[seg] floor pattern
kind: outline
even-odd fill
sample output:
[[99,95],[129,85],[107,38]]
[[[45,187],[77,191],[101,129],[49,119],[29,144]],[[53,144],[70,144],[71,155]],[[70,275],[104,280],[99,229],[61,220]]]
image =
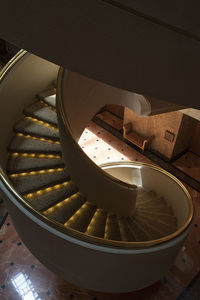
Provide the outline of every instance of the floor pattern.
[[93,122],[90,123],[83,133],[79,140],[79,144],[87,155],[98,165],[105,163],[117,161],[138,161],[156,165],[152,161],[131,147],[120,140],[104,129]]
[[[140,291],[124,294],[108,294],[98,293],[79,288],[72,285],[57,277],[43,266],[30,252],[23,244],[15,230],[9,217],[4,218],[4,223],[0,230],[0,300],[58,300],[76,299],[84,300],[88,299],[95,300],[125,300],[140,299],[144,300],[177,299],[190,299],[191,293],[189,293],[190,286],[186,288],[194,278],[198,281],[198,275],[200,271],[200,199],[200,193],[186,185],[192,197],[196,210],[195,220],[191,232],[179,254],[173,266],[162,280],[152,286]],[[139,161],[147,163],[153,163],[148,159],[97,125],[91,122],[84,132],[80,139],[79,144],[95,163],[100,164],[107,162],[127,160],[134,161]],[[191,299],[200,299],[200,294],[198,288],[196,293]]]
[[[183,182],[187,183],[196,190],[200,192],[200,161],[199,156],[191,152],[188,152],[184,154],[173,163],[171,163],[165,158],[151,150],[146,150],[144,154],[149,160],[153,165],[153,161],[157,165],[169,172]],[[138,154],[143,152],[136,146],[127,140],[123,138],[122,132],[117,130],[111,126],[107,124],[104,119],[103,121],[96,117],[92,118],[96,124],[103,128],[117,138],[117,139],[122,141],[132,149],[135,149]]]

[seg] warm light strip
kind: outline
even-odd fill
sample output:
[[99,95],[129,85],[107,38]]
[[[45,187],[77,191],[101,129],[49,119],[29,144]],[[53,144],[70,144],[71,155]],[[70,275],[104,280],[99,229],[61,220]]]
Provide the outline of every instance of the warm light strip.
[[104,239],[108,239],[109,223],[109,217],[107,217],[105,226]]
[[84,210],[88,208],[88,206],[85,202],[81,207],[81,208],[77,210],[75,214],[63,225],[66,226],[70,226],[76,219],[80,217],[80,216],[83,212]]
[[89,224],[85,233],[88,234],[90,233],[99,217],[102,211],[102,209],[97,209],[94,215]]
[[43,125],[52,129],[58,131],[58,128],[46,122],[39,120],[39,119],[28,116],[25,116],[25,119],[27,119],[37,123],[41,125]]
[[45,106],[52,110],[52,111],[56,112],[56,109],[50,105],[49,105],[45,102],[42,100],[40,100],[40,103]]
[[17,136],[23,137],[29,139],[37,140],[50,143],[56,144],[60,144],[60,142],[58,141],[50,140],[52,139],[41,138],[29,135],[26,135],[22,133],[17,133]]
[[54,85],[51,89],[51,90],[53,94],[50,96],[56,95],[56,81],[52,84]]
[[66,186],[70,185],[71,181],[69,181],[59,184],[57,184],[53,186],[49,187],[39,190],[35,191],[36,192],[29,193],[23,196],[27,199],[32,198],[35,196],[41,195],[47,193],[52,192],[56,190],[58,190]]
[[79,196],[81,194],[78,192],[73,195],[67,198],[55,205],[48,209],[44,211],[43,210],[43,214],[47,215],[47,214],[51,213],[56,209],[61,207],[67,203],[71,201],[75,198]]
[[20,157],[35,158],[45,158],[50,159],[48,158],[57,159],[61,159],[61,156],[60,155],[48,154],[32,153],[23,153],[15,152],[10,154],[12,155],[10,156],[16,157]]
[[123,218],[122,220],[123,216],[122,218],[118,216],[117,215],[117,220],[120,234],[122,242],[123,241],[128,241],[126,242],[130,241],[128,237],[128,233],[126,232],[124,220]]
[[27,176],[34,175],[46,174],[50,173],[61,172],[65,169],[63,168],[58,168],[54,169],[45,169],[34,171],[25,172],[21,173],[14,173],[10,175],[8,175],[12,178]]

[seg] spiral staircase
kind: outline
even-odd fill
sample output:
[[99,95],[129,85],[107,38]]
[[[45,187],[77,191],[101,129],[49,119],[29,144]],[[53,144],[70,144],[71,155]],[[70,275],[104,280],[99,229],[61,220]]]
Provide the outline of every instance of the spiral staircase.
[[117,89],[63,69],[34,55],[21,51],[6,67],[1,73],[0,94],[2,109],[0,113],[1,131],[1,175],[0,186],[14,224],[23,241],[34,255],[45,265],[61,277],[80,286],[100,291],[115,292],[125,292],[142,288],[160,279],[173,262],[190,229],[193,216],[193,206],[189,194],[180,182],[170,174],[156,167],[139,163],[113,163],[97,166],[90,160],[77,143],[84,129],[91,118],[105,103],[124,104],[142,116],[153,113],[151,104],[144,96]]
[[55,106],[55,94],[43,99],[39,96],[37,102],[24,109],[24,118],[14,126],[14,131],[15,135],[8,148],[10,155],[7,168],[7,172],[15,188],[26,200],[33,208],[48,217],[68,227],[90,235],[110,240],[116,240],[128,242],[138,242],[158,239],[174,232],[177,228],[177,221],[174,215],[171,207],[167,206],[165,200],[158,197],[152,191],[146,192],[143,188],[138,191],[136,203],[136,210],[134,216],[128,217],[122,217],[108,212],[91,203],[79,192],[78,188],[68,175],[66,176],[65,166],[61,158],[61,153],[59,135]]

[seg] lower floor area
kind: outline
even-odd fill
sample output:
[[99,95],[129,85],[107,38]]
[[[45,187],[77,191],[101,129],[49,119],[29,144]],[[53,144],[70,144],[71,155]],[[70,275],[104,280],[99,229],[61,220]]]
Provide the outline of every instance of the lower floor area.
[[[200,194],[197,189],[193,188],[186,179],[191,179],[198,184],[200,177],[199,173],[200,163],[200,158],[191,152],[185,154],[171,164],[165,165],[172,169],[174,174],[178,177],[182,174],[183,182],[190,193],[193,200],[196,212],[193,226],[191,232],[188,237],[173,265],[165,276],[160,281],[145,289],[135,292],[123,294],[107,294],[86,290],[70,284],[58,277],[40,263],[25,246],[17,233],[7,212],[2,203],[0,205],[1,214],[0,218],[0,300],[63,300],[70,299],[113,300],[146,299],[150,300],[157,299],[200,299],[200,222]],[[79,144],[91,159],[98,165],[108,162],[117,161],[137,161],[151,164],[158,165],[160,161],[152,160],[150,156],[136,149],[95,123],[90,122],[79,140]]]

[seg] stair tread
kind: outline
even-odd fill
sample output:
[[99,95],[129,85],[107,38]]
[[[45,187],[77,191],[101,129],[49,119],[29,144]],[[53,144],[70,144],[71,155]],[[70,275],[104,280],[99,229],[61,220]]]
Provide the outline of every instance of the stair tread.
[[55,94],[47,96],[43,94],[39,94],[39,98],[40,98],[49,105],[53,107],[54,108],[56,108],[56,96]]
[[151,216],[146,216],[148,215],[143,216],[139,215],[141,216],[136,216],[135,221],[139,224],[143,221],[147,222],[149,225],[150,226],[154,227],[155,229],[161,233],[162,233],[162,236],[165,236],[170,234],[175,231],[176,231],[176,225],[172,223],[168,223],[164,221],[157,218],[151,218]]
[[51,152],[56,153],[60,153],[61,151],[61,146],[58,144],[45,142],[43,141],[30,139],[25,137],[16,135],[11,142],[8,149],[13,152],[16,151],[16,152],[20,151],[27,152],[25,151],[34,152],[42,152],[47,153]]
[[106,220],[105,231],[104,238],[107,239],[112,240],[116,240],[120,241],[121,239],[121,237],[118,223],[117,216],[115,215],[108,215]]
[[127,218],[125,217],[118,217],[118,221],[120,233],[122,241],[130,242],[135,241],[135,238],[128,225]]
[[22,194],[31,192],[32,191],[43,188],[47,186],[61,182],[67,180],[69,177],[65,169],[62,171],[55,171],[58,169],[55,169],[53,173],[46,173],[42,174],[30,175],[20,176],[20,174],[16,174],[18,175],[14,177],[13,178],[11,174],[10,178],[15,188]]
[[66,198],[55,205],[51,207],[47,210],[43,211],[43,214],[48,217],[54,220],[63,224],[66,223],[71,216],[74,215],[77,210],[85,203],[86,199],[79,193],[76,193],[70,197]]
[[139,189],[136,201],[136,207],[145,207],[150,206],[159,207],[157,206],[167,207],[167,204],[165,200],[161,197],[157,196],[157,194],[155,192],[151,191],[146,191],[143,189]]
[[[139,218],[138,223],[141,229],[147,234],[148,238],[148,240],[153,240],[158,239],[164,236],[163,235],[159,230],[160,229],[156,228],[150,223],[146,220],[144,219],[140,219]],[[135,220],[136,222],[138,221],[136,220]]]
[[55,112],[51,109],[43,104],[39,101],[37,101],[24,109],[24,113],[27,115],[38,118],[39,119],[45,122],[47,122],[55,126],[57,126],[57,116],[56,112]]
[[167,214],[162,212],[156,211],[151,211],[145,210],[147,211],[137,210],[136,213],[138,217],[141,216],[145,217],[146,216],[150,216],[148,217],[154,218],[158,220],[163,220],[163,222],[169,222],[170,225],[170,222],[174,222],[176,219],[176,217],[172,214]]
[[[18,122],[14,127],[14,130],[18,132],[24,132],[28,134],[37,136],[41,137],[45,137],[57,140],[59,140],[59,133],[57,129],[55,128],[54,130],[53,126],[47,126],[45,124],[41,124],[38,122],[33,121],[30,119],[24,118]],[[48,125],[48,123],[46,124]]]
[[76,211],[76,212],[65,224],[65,226],[70,227],[76,230],[83,232],[85,232],[96,210],[96,206],[87,202],[85,202],[80,208],[80,209]]
[[137,211],[146,212],[152,212],[156,214],[160,214],[173,215],[173,213],[172,208],[166,205],[162,205],[156,204],[158,205],[145,204],[147,205],[137,205],[136,208]]
[[98,237],[99,237],[103,238],[104,236],[106,222],[107,216],[107,212],[105,210],[101,209],[97,209],[93,216],[93,217],[90,222],[87,228],[86,233],[86,234],[91,235]]
[[131,218],[127,218],[127,222],[129,230],[130,230],[132,235],[134,236],[134,240],[138,242],[146,241],[149,240],[148,234],[147,233],[138,223],[135,219]]
[[27,202],[39,211],[43,211],[48,209],[52,206],[69,197],[77,192],[77,188],[72,181],[67,182],[67,185],[64,185],[60,184],[60,188],[56,189],[53,188],[55,187],[49,187],[50,191],[39,194],[35,193],[29,194],[24,196]]
[[31,170],[38,170],[42,168],[42,169],[59,167],[63,167],[64,165],[62,158],[41,158],[21,157],[22,156],[13,157],[11,156],[8,162],[7,167],[7,172],[10,173],[16,173]]
[[166,201],[162,197],[158,197],[155,192],[149,191],[151,192],[145,192],[145,189],[140,191],[139,199],[136,204],[136,210],[133,218],[133,222],[142,230],[147,234],[147,238],[151,240],[152,239],[158,239],[162,237],[170,234],[175,231],[176,231],[177,227],[177,219],[173,212],[172,208],[167,205]]

